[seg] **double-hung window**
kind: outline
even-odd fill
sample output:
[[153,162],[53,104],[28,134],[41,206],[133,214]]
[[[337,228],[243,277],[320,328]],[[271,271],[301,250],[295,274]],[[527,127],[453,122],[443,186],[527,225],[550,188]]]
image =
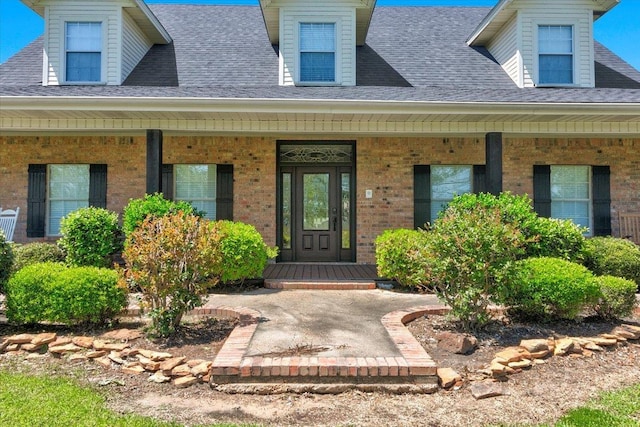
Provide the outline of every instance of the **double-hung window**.
[[48,219],[47,234],[53,236],[60,235],[60,225],[61,219],[71,212],[83,207],[89,206],[90,174],[90,165],[86,164],[72,164],[58,165],[50,164],[48,172],[49,179],[48,186]]
[[101,78],[102,62],[102,22],[65,22],[65,61],[66,67],[65,82],[99,82],[103,79]]
[[572,220],[575,224],[592,229],[591,212],[592,201],[591,198],[591,170],[590,166],[561,166],[553,165],[550,169],[551,205],[551,217],[555,218]]
[[569,85],[574,83],[574,55],[573,26],[569,25],[540,25],[538,28],[538,45],[539,55],[538,59],[539,71],[539,77],[538,82],[542,85]]
[[473,181],[472,166],[468,165],[431,165],[431,222],[435,220],[440,212],[444,210],[448,204],[455,196],[473,192]]
[[299,80],[303,83],[330,83],[336,81],[336,23],[299,23],[299,41],[300,61]]
[[217,168],[215,164],[176,164],[174,171],[175,176],[174,191],[174,196],[175,200],[182,200],[190,202],[194,207],[201,211],[205,212],[205,218],[216,220]]

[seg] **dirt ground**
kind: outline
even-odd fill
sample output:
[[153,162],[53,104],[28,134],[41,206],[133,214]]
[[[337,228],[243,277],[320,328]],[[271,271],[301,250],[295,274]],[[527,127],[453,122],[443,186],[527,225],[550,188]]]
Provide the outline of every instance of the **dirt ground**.
[[[454,328],[440,315],[417,319],[408,327],[440,367],[452,367],[464,376],[464,385],[456,390],[442,390],[430,395],[396,395],[381,393],[348,392],[340,395],[288,394],[266,396],[225,394],[212,390],[204,383],[181,390],[166,384],[148,383],[145,375],[131,376],[86,362],[74,364],[49,357],[25,360],[24,357],[0,355],[0,367],[30,373],[36,371],[52,375],[68,375],[94,387],[105,395],[108,407],[122,413],[132,412],[191,425],[218,422],[272,426],[478,426],[505,423],[510,424],[552,422],[572,408],[580,405],[604,390],[611,390],[640,382],[640,343],[628,343],[587,358],[557,357],[547,359],[546,363],[510,377],[505,384],[507,395],[476,401],[469,391],[470,381],[480,377],[476,371],[486,366],[496,352],[509,345],[517,345],[520,339],[570,335],[588,336],[610,331],[616,324],[591,322],[555,324],[551,325],[497,324],[476,335],[481,346],[469,356],[455,355],[438,350],[434,337],[438,332]],[[192,324],[183,329],[176,339],[153,342],[141,337],[133,346],[172,352],[190,358],[212,359],[234,325],[226,321],[210,320]],[[18,332],[0,322],[0,337]],[[105,331],[65,331],[98,335]],[[143,327],[139,324],[124,324],[117,327]],[[630,322],[640,325],[640,318],[632,318]]]

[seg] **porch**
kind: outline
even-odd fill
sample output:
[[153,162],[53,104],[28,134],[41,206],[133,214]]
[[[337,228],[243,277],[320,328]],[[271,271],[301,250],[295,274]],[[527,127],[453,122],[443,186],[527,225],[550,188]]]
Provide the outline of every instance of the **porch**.
[[277,263],[267,265],[264,273],[265,287],[275,289],[375,289],[378,277],[375,264],[337,263]]

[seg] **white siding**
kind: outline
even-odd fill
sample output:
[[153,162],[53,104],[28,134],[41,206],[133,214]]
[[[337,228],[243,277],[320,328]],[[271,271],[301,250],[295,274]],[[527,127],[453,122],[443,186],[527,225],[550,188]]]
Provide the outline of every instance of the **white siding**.
[[534,87],[538,79],[538,25],[571,25],[574,30],[574,85],[582,87],[595,87],[594,62],[593,19],[593,9],[594,5],[592,0],[516,0],[511,7],[516,12],[515,16],[501,28],[487,45],[490,52],[515,83],[520,87]]
[[521,55],[520,56],[518,25],[517,14],[499,30],[495,38],[489,43],[487,47],[489,51],[494,57],[513,81],[520,87],[522,87],[522,75],[520,71]]
[[356,45],[355,34],[355,8],[351,7],[327,6],[321,8],[311,6],[307,7],[284,7],[280,9],[280,85],[295,85],[297,78],[297,66],[299,60],[298,47],[299,39],[298,32],[299,22],[335,22],[337,35],[336,42],[336,84],[347,86],[356,85],[356,66],[355,49]]
[[122,71],[121,82],[123,82],[151,47],[153,45],[148,38],[139,28],[127,12],[123,10],[122,14],[123,18],[122,54]]
[[574,84],[583,87],[595,87],[594,72],[594,55],[592,23],[593,5],[591,1],[587,0],[520,0],[518,3],[521,27],[524,87],[534,87],[537,81],[538,65],[537,42],[537,29],[539,25],[572,25],[574,29]]
[[43,3],[47,20],[45,35],[45,55],[46,60],[43,85],[53,85],[64,84],[65,50],[65,22],[72,21],[81,21],[102,22],[103,38],[102,63],[102,83],[117,85],[121,83],[121,45],[122,41],[121,14],[122,2],[104,1],[98,0],[90,2],[90,9],[86,1],[78,0],[66,0],[64,1],[50,1]]

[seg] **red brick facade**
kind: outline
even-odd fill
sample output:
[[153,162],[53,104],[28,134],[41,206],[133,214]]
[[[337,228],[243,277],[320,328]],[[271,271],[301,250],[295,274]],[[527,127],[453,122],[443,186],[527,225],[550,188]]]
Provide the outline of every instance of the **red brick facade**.
[[[477,137],[382,137],[342,138],[356,141],[356,186],[357,262],[374,263],[373,241],[384,229],[398,227],[413,227],[413,166],[421,164],[485,164],[485,145],[484,134]],[[27,174],[28,164],[77,163],[103,163],[108,165],[107,208],[120,213],[130,198],[140,197],[145,193],[146,141],[144,136],[82,136],[5,136],[0,138],[0,206],[7,208],[21,207],[21,213],[15,235],[15,241],[26,242]],[[561,164],[608,165],[611,169],[611,204],[614,236],[618,233],[617,212],[640,212],[640,139],[596,138],[524,138],[505,135],[503,139],[503,188],[512,192],[533,194],[533,164]],[[164,136],[163,163],[230,163],[234,165],[234,219],[255,225],[270,245],[276,243],[276,149],[278,137]],[[365,190],[372,190],[373,198],[365,198]]]

